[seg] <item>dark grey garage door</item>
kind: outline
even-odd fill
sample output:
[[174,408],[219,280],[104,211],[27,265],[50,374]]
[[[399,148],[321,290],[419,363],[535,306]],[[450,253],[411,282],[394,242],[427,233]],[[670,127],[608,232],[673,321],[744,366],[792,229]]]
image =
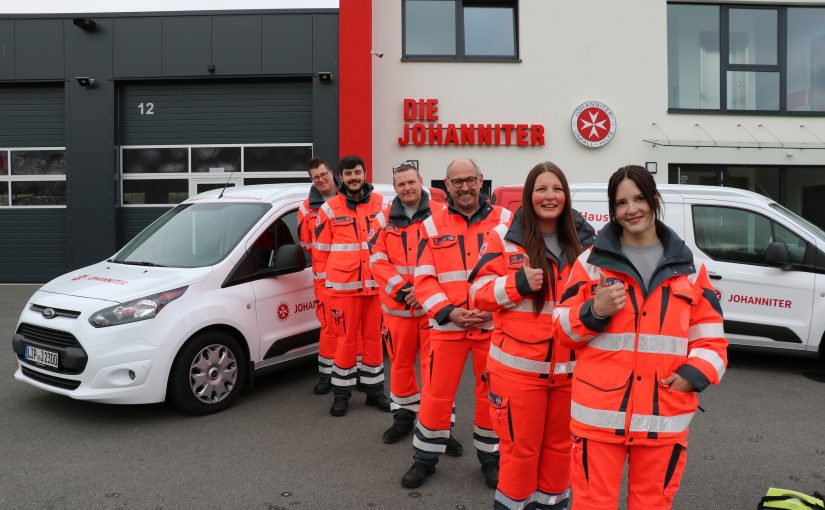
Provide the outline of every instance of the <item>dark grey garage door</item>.
[[62,84],[17,85],[0,85],[0,247],[0,282],[44,282],[68,270],[68,246],[65,175],[65,94]]

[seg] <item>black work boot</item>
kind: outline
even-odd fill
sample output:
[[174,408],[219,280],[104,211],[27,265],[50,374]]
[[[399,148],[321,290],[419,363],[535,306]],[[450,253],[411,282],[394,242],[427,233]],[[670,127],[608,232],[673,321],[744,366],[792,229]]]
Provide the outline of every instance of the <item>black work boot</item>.
[[449,456],[456,457],[460,457],[463,453],[463,446],[457,439],[450,435],[446,444],[445,454]]
[[413,489],[421,486],[426,478],[434,473],[436,469],[435,466],[429,465],[416,461],[407,471],[403,476],[401,482],[402,486],[406,488]]
[[345,415],[347,411],[349,398],[345,396],[339,396],[335,395],[333,403],[330,409],[330,415],[338,417]]
[[326,394],[330,392],[332,388],[331,381],[331,376],[321,376],[319,382],[315,385],[314,389],[314,393],[320,395]]
[[381,393],[369,394],[366,398],[366,405],[376,407],[380,410],[384,412],[390,412],[390,402],[387,396],[382,392]]
[[386,444],[393,444],[399,442],[411,432],[413,427],[415,417],[415,413],[406,409],[399,409],[394,412],[394,424],[383,433],[383,442]]
[[488,487],[494,489],[497,487],[499,474],[499,465],[496,463],[488,463],[486,464],[482,464],[481,469],[484,475],[485,481]]

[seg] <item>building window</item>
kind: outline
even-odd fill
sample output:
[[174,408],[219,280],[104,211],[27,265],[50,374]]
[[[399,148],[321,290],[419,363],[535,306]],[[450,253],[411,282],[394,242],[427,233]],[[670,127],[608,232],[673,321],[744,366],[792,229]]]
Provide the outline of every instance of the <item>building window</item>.
[[825,7],[799,7],[678,4],[668,4],[667,28],[668,32],[668,94],[670,111],[699,111],[780,113],[825,112]]
[[[168,206],[177,204],[195,194],[211,189],[250,184],[309,182],[306,172],[306,163],[312,156],[312,144],[234,144],[226,145],[158,146],[125,146],[121,148],[121,205],[126,206]],[[3,190],[0,186],[0,198]]]
[[65,148],[52,148],[0,149],[0,207],[66,207],[66,179]]
[[467,60],[518,61],[518,17],[516,0],[403,0],[403,60]]

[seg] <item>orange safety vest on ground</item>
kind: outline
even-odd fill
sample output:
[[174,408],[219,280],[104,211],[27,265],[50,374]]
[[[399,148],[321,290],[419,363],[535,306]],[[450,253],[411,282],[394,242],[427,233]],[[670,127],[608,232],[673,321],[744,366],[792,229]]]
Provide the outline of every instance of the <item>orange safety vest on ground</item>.
[[347,195],[345,185],[341,185],[338,195],[332,198],[322,205],[318,213],[314,247],[320,263],[325,269],[327,295],[377,295],[377,282],[373,279],[370,271],[368,241],[386,224],[382,211],[386,206],[382,195],[373,192],[372,184],[365,183],[358,202]]
[[[692,253],[672,229],[657,221],[656,230],[664,248],[663,262],[654,272],[647,290],[638,273],[621,252],[619,227],[610,223],[601,230],[592,248],[581,255],[575,263],[561,302],[555,309],[554,337],[567,347],[577,349],[577,360],[572,389],[571,430],[575,435],[599,441],[632,445],[658,445],[679,442],[685,444],[689,426],[698,406],[698,391],[721,380],[727,365],[727,342],[724,337],[722,311],[704,264],[695,267]],[[590,310],[601,270],[609,284],[623,282],[628,294],[624,308],[606,319],[597,319]],[[693,384],[696,392],[683,393],[665,387],[660,381],[675,371]]]
[[[495,227],[488,239],[486,248],[469,279],[472,284],[470,290],[473,306],[482,310],[494,312],[494,329],[487,367],[494,371],[504,374],[526,383],[558,385],[570,384],[575,364],[575,355],[570,347],[562,347],[552,340],[552,318],[554,305],[560,299],[572,266],[563,253],[560,260],[546,249],[549,271],[548,277],[549,285],[545,292],[545,301],[539,315],[534,314],[532,293],[522,268],[528,259],[524,246],[522,230],[522,211],[518,210],[509,228],[503,225]],[[580,240],[585,249],[592,244],[595,230],[576,213]]]
[[[511,211],[491,204],[486,196],[482,196],[479,209],[469,219],[451,206],[436,213],[421,223],[418,262],[415,272],[414,285],[417,298],[428,315],[432,332],[442,339],[463,339],[474,334],[459,327],[449,321],[448,316],[455,307],[470,309],[468,276],[479,260],[479,254],[493,228],[499,225],[510,225]],[[493,329],[490,324],[482,330]]]

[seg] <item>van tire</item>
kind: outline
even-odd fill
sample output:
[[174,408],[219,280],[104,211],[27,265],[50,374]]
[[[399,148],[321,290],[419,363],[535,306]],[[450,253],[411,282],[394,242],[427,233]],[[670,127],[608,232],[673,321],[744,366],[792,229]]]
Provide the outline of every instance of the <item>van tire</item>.
[[170,374],[167,396],[169,401],[177,408],[185,412],[198,415],[204,415],[222,411],[232,405],[242,392],[247,376],[247,364],[244,352],[235,338],[223,331],[213,330],[201,333],[193,337],[179,352],[172,367]]

